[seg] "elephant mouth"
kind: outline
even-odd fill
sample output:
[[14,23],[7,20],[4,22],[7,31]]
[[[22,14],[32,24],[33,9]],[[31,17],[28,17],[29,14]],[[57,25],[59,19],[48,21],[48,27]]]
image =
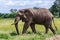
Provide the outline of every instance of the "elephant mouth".
[[21,18],[22,22],[26,22],[28,20],[26,18],[22,17]]
[[24,22],[24,20],[21,21]]
[[29,20],[25,19],[22,19],[22,22],[27,22]]
[[27,21],[23,18],[22,21],[23,22]]

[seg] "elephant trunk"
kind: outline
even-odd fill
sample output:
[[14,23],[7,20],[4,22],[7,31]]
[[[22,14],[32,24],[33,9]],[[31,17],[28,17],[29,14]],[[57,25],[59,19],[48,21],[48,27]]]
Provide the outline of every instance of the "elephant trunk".
[[16,17],[14,23],[10,24],[13,25],[15,25],[17,22],[18,24],[18,22],[20,19],[20,17]]

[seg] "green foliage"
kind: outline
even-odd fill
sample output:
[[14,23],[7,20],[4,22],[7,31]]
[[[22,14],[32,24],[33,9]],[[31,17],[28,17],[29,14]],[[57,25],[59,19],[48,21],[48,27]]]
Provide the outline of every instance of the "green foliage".
[[58,9],[55,2],[54,5],[49,9],[52,13],[52,14],[56,16],[56,15],[58,11]]
[[[55,17],[57,15],[59,18],[60,16],[60,0],[55,0],[54,5],[49,9],[52,13]],[[58,16],[57,14],[58,12]]]
[[8,16],[8,14],[4,14],[0,17],[5,18],[9,17]]
[[12,9],[11,8],[10,13],[0,13],[0,18],[15,18],[17,9]]
[[4,14],[0,13],[0,18],[15,18],[16,14],[16,12],[12,13],[8,13]]
[[0,13],[0,17],[4,14]]
[[11,13],[10,15],[9,13],[9,18],[14,18],[16,15],[16,13]]

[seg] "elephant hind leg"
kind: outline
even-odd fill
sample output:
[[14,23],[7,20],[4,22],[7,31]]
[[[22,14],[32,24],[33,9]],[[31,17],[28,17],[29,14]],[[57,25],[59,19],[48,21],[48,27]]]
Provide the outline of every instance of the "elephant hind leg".
[[31,23],[30,26],[32,30],[32,32],[36,33],[35,24]]
[[45,25],[46,32],[44,33],[47,34],[48,33],[49,25]]
[[49,26],[51,27],[49,27],[51,31],[52,31],[54,35],[56,34],[54,28],[53,30],[52,25]]

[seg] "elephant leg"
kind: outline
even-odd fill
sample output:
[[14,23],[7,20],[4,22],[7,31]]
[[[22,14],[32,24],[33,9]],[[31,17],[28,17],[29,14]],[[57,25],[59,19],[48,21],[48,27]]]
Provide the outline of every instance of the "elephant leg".
[[30,26],[32,30],[32,32],[36,33],[35,24],[31,23]]
[[15,25],[15,27],[18,35],[19,35],[18,24],[17,22]]
[[23,29],[22,34],[26,33],[27,29],[28,29],[29,25],[28,23],[25,23]]
[[44,33],[47,34],[48,33],[49,25],[45,25],[46,32]]
[[22,34],[26,33],[27,30],[32,21],[32,18],[28,18],[28,21],[25,22],[23,29]]
[[52,25],[49,26],[51,27],[49,27],[51,31],[52,31],[54,35],[56,34],[54,28],[53,30]]

